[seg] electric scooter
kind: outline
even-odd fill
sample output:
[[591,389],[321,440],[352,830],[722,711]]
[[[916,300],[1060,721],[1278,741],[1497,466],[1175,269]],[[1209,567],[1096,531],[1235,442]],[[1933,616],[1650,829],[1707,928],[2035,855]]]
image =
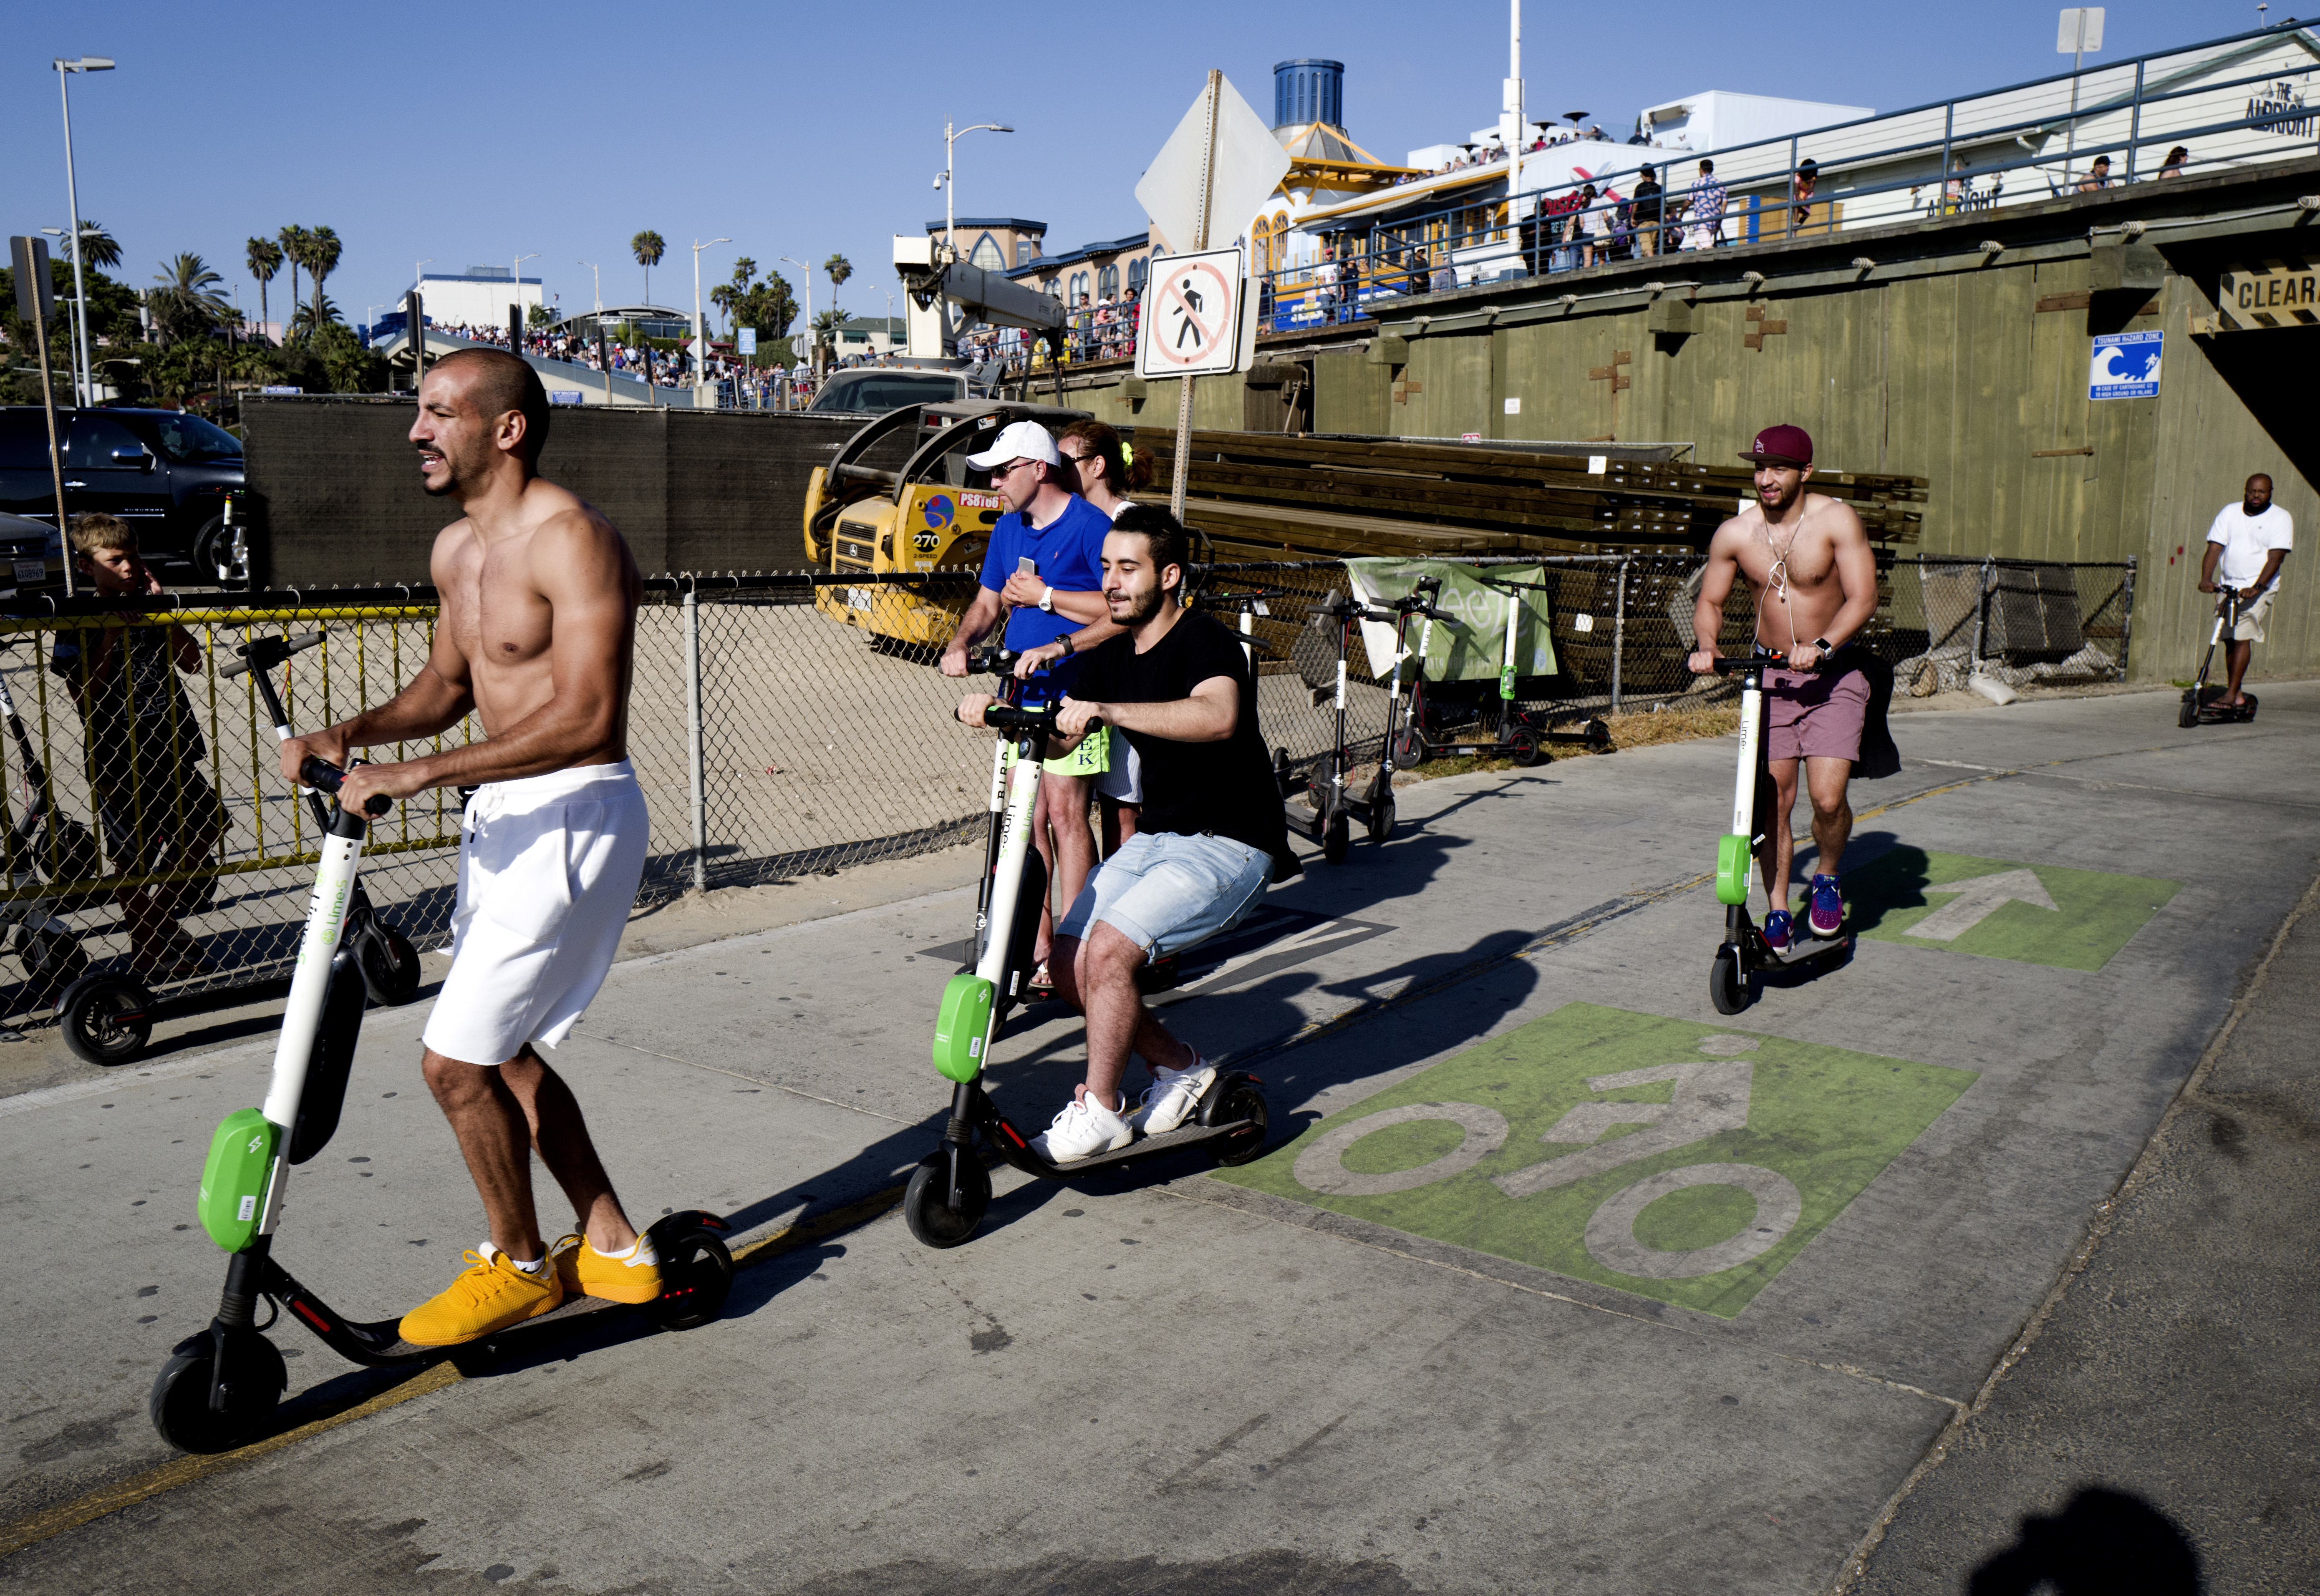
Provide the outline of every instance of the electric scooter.
[[999,1157],[1031,1176],[1058,1180],[1209,1142],[1221,1165],[1244,1164],[1264,1150],[1269,1115],[1259,1080],[1246,1072],[1221,1071],[1185,1125],[1156,1137],[1138,1137],[1124,1148],[1060,1167],[1043,1159],[995,1105],[983,1086],[983,1072],[1010,1001],[1029,967],[1048,874],[1030,839],[1041,770],[1054,726],[1056,710],[993,704],[984,710],[985,724],[1011,736],[1017,756],[1008,773],[1003,824],[988,913],[990,929],[975,969],[951,977],[941,999],[931,1052],[935,1069],[953,1084],[952,1104],[940,1145],[912,1172],[903,1201],[906,1223],[920,1243],[943,1249],[971,1239],[986,1213],[992,1190],[989,1172],[974,1144],[976,1136]]
[[1716,873],[1717,897],[1726,907],[1725,936],[1711,963],[1710,996],[1719,1014],[1741,1013],[1752,1000],[1751,976],[1765,970],[1812,970],[1843,962],[1853,951],[1856,938],[1849,927],[1834,939],[1813,939],[1815,945],[1783,953],[1770,946],[1746,908],[1757,861],[1772,857],[1774,840],[1769,826],[1786,818],[1771,816],[1772,787],[1763,740],[1763,671],[1785,666],[1783,654],[1760,654],[1715,660],[1718,674],[1741,674],[1740,743],[1731,832],[1719,839]]
[[[81,978],[59,999],[58,1011],[67,1048],[86,1062],[110,1068],[130,1061],[144,1051],[156,1020],[217,1006],[221,989],[213,987],[191,995],[158,1000],[142,981],[129,974],[108,970]],[[368,997],[382,1006],[400,1006],[416,997],[421,975],[418,953],[398,927],[378,916],[358,881],[353,885],[346,913],[348,942]],[[326,634],[316,632],[298,637],[261,638],[233,651],[242,657],[218,669],[221,681],[250,674],[280,742],[294,736],[270,672],[292,656],[319,645]],[[310,789],[304,794],[318,828],[327,834],[333,809],[319,793]],[[272,982],[229,989],[244,997],[255,996]]]
[[[1477,573],[1476,579],[1508,595],[1499,684],[1500,704],[1496,726],[1488,740],[1435,740],[1427,735],[1428,702],[1422,678],[1422,659],[1430,627],[1420,635],[1421,670],[1413,675],[1412,708],[1407,726],[1392,747],[1395,764],[1406,770],[1431,758],[1504,754],[1518,766],[1536,765],[1547,744],[1581,744],[1596,753],[1612,752],[1609,726],[1599,717],[1590,717],[1578,732],[1556,730],[1549,716],[1516,708],[1517,655],[1516,640],[1521,608],[1518,593],[1523,591],[1551,591],[1547,585],[1497,579]],[[1445,704],[1445,720],[1460,710]]]
[[[418,1348],[400,1339],[399,1318],[368,1323],[347,1321],[272,1257],[290,1167],[310,1161],[328,1144],[339,1123],[367,995],[348,930],[359,858],[370,818],[392,808],[392,799],[376,794],[362,813],[329,802],[322,857],[263,1106],[230,1114],[217,1127],[204,1164],[197,1210],[205,1231],[230,1257],[220,1309],[208,1328],[179,1342],[152,1386],[149,1413],[163,1439],[186,1452],[221,1453],[254,1438],[288,1384],[283,1357],[263,1333],[285,1309],[349,1361],[373,1367],[416,1366],[455,1355],[493,1357],[520,1336],[615,1304],[592,1297],[570,1297],[556,1311],[457,1348]],[[702,1211],[666,1215],[647,1231],[659,1257],[664,1293],[643,1311],[663,1328],[684,1330],[715,1318],[730,1288],[731,1260],[721,1237],[727,1222]],[[310,758],[300,773],[313,795],[337,792],[348,771]],[[260,1297],[275,1305],[264,1325],[255,1319]]]
[[[1351,818],[1358,815],[1371,841],[1382,843],[1391,837],[1395,817],[1391,758],[1382,756],[1366,792],[1357,798],[1346,791],[1352,763],[1347,735],[1348,657],[1358,624],[1364,620],[1395,624],[1394,659],[1388,684],[1387,723],[1380,748],[1394,749],[1402,716],[1401,673],[1405,663],[1419,660],[1433,620],[1453,618],[1432,604],[1442,585],[1439,577],[1421,580],[1411,593],[1382,609],[1364,605],[1348,592],[1337,594],[1313,613],[1337,622],[1337,645],[1334,690],[1335,738],[1322,768],[1307,780],[1313,807],[1309,834],[1321,842],[1324,859],[1334,864],[1342,862],[1349,849]],[[1420,649],[1414,654],[1405,644],[1411,616],[1423,617]],[[1285,751],[1276,753],[1276,775],[1284,772]]]
[[2224,689],[2209,689],[2207,683],[2214,654],[2227,626],[2235,627],[2243,604],[2236,591],[2230,591],[2217,601],[2214,628],[2196,681],[2183,695],[2179,714],[2179,727],[2189,728],[2200,725],[2227,725],[2252,721],[2258,710],[2258,699],[2254,694],[2242,690],[2243,704],[2234,708],[2220,702]]

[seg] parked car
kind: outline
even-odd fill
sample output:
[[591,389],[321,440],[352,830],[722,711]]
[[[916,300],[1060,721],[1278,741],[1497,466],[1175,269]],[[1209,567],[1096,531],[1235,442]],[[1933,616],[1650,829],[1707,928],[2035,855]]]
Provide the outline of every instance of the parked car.
[[0,603],[24,594],[61,592],[63,586],[63,540],[54,529],[42,522],[14,515],[0,514]]
[[954,372],[874,367],[838,371],[827,377],[808,409],[813,411],[884,414],[905,406],[962,401],[970,397],[966,374]]
[[[247,585],[247,548],[226,512],[229,498],[244,488],[243,446],[231,433],[194,415],[159,409],[105,408],[57,412],[62,439],[66,515],[99,511],[119,517],[135,527],[147,563],[186,562],[198,568],[204,580],[226,586]],[[56,506],[44,410],[37,406],[0,407],[0,510],[53,526]]]

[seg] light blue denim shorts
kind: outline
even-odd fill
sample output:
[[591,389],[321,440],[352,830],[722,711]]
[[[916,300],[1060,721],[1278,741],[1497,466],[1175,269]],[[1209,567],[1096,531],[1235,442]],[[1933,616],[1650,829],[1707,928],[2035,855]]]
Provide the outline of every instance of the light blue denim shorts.
[[1057,935],[1083,940],[1095,921],[1109,923],[1155,959],[1183,951],[1238,924],[1262,898],[1270,880],[1273,861],[1264,852],[1225,836],[1139,832],[1092,871],[1084,888],[1057,926]]

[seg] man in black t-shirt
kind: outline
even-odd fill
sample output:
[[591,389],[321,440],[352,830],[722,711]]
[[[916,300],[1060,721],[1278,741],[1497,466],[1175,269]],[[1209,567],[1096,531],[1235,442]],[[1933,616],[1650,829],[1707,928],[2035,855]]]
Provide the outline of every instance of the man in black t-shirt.
[[[1033,1146],[1054,1163],[1067,1163],[1126,1146],[1139,1128],[1149,1136],[1177,1129],[1197,1106],[1217,1073],[1194,1050],[1171,1034],[1143,1003],[1135,975],[1148,960],[1178,952],[1237,924],[1264,896],[1276,857],[1288,853],[1284,812],[1258,726],[1254,672],[1236,637],[1211,616],[1181,607],[1187,537],[1173,514],[1138,504],[1120,512],[1103,545],[1103,591],[1111,618],[1128,630],[1096,647],[1059,710],[1051,753],[1065,753],[1096,725],[1118,726],[1142,758],[1145,803],[1137,834],[1098,867],[1060,924],[1050,963],[1058,994],[1088,1017],[1088,1078]],[[1132,1114],[1119,1090],[1130,1051],[1144,1058],[1155,1079]],[[960,718],[978,726],[989,698],[973,694],[960,706]]]

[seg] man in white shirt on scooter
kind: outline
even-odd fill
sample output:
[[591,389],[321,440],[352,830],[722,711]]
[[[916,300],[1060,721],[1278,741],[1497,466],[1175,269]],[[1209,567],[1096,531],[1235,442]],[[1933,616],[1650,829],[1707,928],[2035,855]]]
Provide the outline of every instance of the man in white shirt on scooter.
[[2243,679],[2251,662],[2252,644],[2265,639],[2264,622],[2276,592],[2280,567],[2293,542],[2292,517],[2272,502],[2273,483],[2268,475],[2257,473],[2245,481],[2243,501],[2219,511],[2208,532],[2198,590],[2203,593],[2227,593],[2239,601],[2226,643],[2227,684],[2222,705],[2234,711],[2243,706]]

